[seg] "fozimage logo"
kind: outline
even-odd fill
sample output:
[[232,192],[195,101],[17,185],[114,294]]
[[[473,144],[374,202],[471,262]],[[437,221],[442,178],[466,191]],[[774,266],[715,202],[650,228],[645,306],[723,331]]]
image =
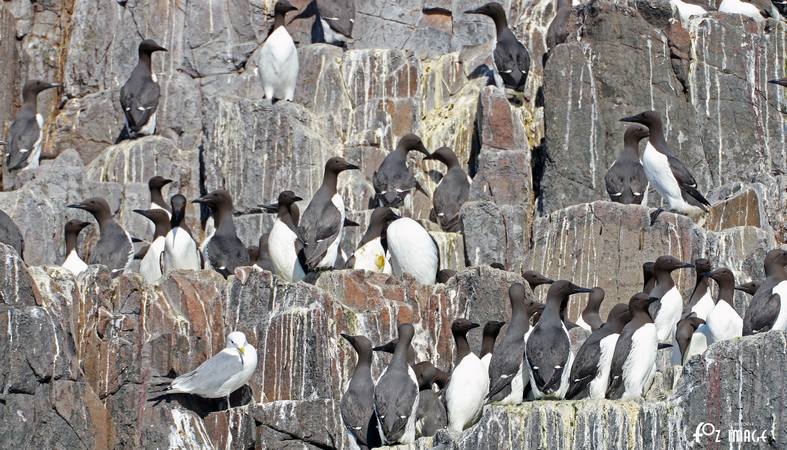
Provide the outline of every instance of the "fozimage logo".
[[712,423],[701,422],[697,426],[693,435],[695,443],[699,443],[709,439],[713,442],[721,442],[725,440],[730,443],[756,443],[767,442],[771,436],[768,430],[760,430],[744,427],[745,424],[741,424],[736,428],[730,428],[726,430],[719,429]]

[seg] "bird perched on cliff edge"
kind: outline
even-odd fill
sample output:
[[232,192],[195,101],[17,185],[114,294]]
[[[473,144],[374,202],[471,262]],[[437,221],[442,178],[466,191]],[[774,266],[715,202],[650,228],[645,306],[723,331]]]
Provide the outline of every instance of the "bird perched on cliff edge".
[[152,68],[152,54],[159,51],[166,51],[168,50],[150,39],[144,39],[138,47],[139,62],[120,91],[120,102],[124,117],[124,128],[116,142],[145,135],[152,135],[156,132],[157,118],[157,111],[160,95],[160,88]]

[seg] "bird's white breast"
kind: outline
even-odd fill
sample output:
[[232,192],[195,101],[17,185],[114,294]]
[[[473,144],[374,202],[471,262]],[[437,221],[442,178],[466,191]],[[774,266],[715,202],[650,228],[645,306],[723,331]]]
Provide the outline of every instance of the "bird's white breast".
[[614,351],[617,341],[620,335],[616,333],[604,337],[599,343],[599,359],[597,363],[597,370],[596,377],[590,382],[589,391],[589,397],[592,399],[605,399]]
[[161,270],[160,257],[165,248],[166,236],[158,236],[150,245],[147,252],[140,263],[140,273],[148,283],[155,283],[161,278],[162,274]]
[[301,280],[306,276],[297,256],[295,249],[295,243],[297,236],[283,221],[276,219],[269,235],[268,240],[269,255],[274,269],[277,275],[290,282]]
[[787,281],[782,281],[774,287],[771,294],[778,294],[780,298],[780,309],[776,319],[772,328],[774,330],[778,330],[787,331]]
[[87,265],[79,256],[75,250],[71,250],[71,251],[67,256],[62,266],[64,268],[68,270],[75,276],[77,276],[85,270],[87,269]]
[[163,258],[165,275],[174,270],[200,270],[200,260],[199,251],[196,244],[189,234],[183,228],[177,227],[171,230],[166,236],[164,254]]
[[680,318],[683,307],[683,302],[682,297],[676,286],[674,286],[661,298],[660,307],[657,314],[653,319],[658,335],[659,342],[669,342],[673,336],[675,327]]
[[649,141],[645,149],[641,160],[646,176],[650,182],[672,209],[684,202],[680,188],[670,168],[667,156],[655,149]]
[[391,273],[391,267],[382,245],[379,237],[366,243],[357,249],[354,253],[354,262],[353,269],[358,270],[366,270],[374,272]]
[[387,230],[387,241],[391,258],[391,265],[393,273],[398,276],[406,272],[415,277],[418,282],[428,285],[434,284],[438,268],[438,250],[430,235],[420,224],[409,218],[400,218],[391,223]]
[[709,289],[691,309],[691,311],[695,313],[696,317],[705,320],[710,312],[715,308],[715,304]]
[[655,327],[651,322],[643,325],[633,333],[630,351],[623,366],[623,372],[625,391],[622,399],[635,398],[639,398],[643,393],[646,384],[650,377],[654,369],[658,345],[658,340]]
[[712,342],[720,341],[742,336],[743,326],[743,321],[741,317],[734,308],[725,301],[720,300],[706,318],[706,324],[712,338]]
[[451,380],[446,390],[446,399],[450,430],[460,432],[478,418],[483,407],[484,401],[489,389],[489,378],[487,368],[474,353],[469,353],[457,364],[451,375]]

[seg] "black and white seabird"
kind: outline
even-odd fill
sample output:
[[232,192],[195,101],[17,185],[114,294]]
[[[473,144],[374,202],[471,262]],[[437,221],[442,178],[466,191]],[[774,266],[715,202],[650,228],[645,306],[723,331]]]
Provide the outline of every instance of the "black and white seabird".
[[419,390],[414,371],[407,363],[407,356],[414,334],[414,327],[407,323],[398,325],[398,341],[392,359],[378,380],[374,390],[374,405],[379,429],[383,444],[408,444],[415,441],[415,427],[417,407],[419,398]]
[[142,210],[136,209],[134,212],[143,216],[150,220],[155,225],[154,236],[147,251],[140,264],[139,271],[147,283],[153,283],[158,281],[162,276],[161,255],[165,248],[166,237],[171,229],[170,218],[166,211],[162,209],[156,209]]
[[474,424],[480,417],[486,397],[489,391],[489,378],[487,368],[470,348],[466,337],[467,331],[481,326],[466,319],[461,318],[453,321],[451,328],[456,348],[454,356],[455,363],[446,392],[445,397],[448,416],[448,428],[450,432],[460,433],[465,429]]
[[236,268],[249,265],[249,259],[247,250],[237,235],[233,219],[233,205],[231,195],[225,190],[219,189],[191,202],[204,204],[210,207],[216,228],[214,233],[207,241],[203,243],[205,268],[211,268],[226,277],[233,273]]
[[581,288],[566,280],[558,280],[551,285],[547,294],[546,305],[540,319],[527,338],[525,357],[530,377],[531,388],[535,399],[547,397],[556,398],[563,398],[569,386],[569,376],[574,356],[570,347],[570,342],[566,327],[560,317],[561,304],[567,303],[569,296],[579,293],[589,293],[591,289]]
[[461,166],[454,152],[449,147],[442,147],[424,158],[424,160],[437,160],[446,165],[448,169],[433,193],[434,218],[443,231],[452,232],[461,231],[461,222],[460,211],[462,206],[468,198],[471,181]]
[[595,331],[601,327],[604,323],[601,318],[599,312],[600,306],[605,297],[605,293],[603,289],[599,287],[593,287],[588,295],[588,302],[577,320],[576,325],[588,331]]
[[743,328],[743,320],[734,308],[733,303],[735,284],[735,277],[731,270],[725,267],[721,267],[707,274],[707,277],[716,281],[718,288],[718,295],[714,307],[707,315],[705,321],[709,330],[711,338],[711,342],[716,342],[730,339],[742,336]]
[[[659,192],[669,211],[693,217],[697,217],[708,210],[710,204],[704,196],[699,192],[697,184],[693,176],[683,162],[673,154],[665,139],[661,117],[656,111],[647,111],[636,115],[623,118],[621,121],[641,124],[647,127],[649,131],[649,140],[640,159],[649,183]],[[655,222],[656,217],[663,210],[659,209],[651,215],[651,223]]]
[[753,296],[759,288],[762,283],[760,280],[753,280],[746,283],[740,284],[735,286],[735,290],[743,292],[751,296]]
[[0,243],[10,246],[15,249],[20,258],[24,259],[24,238],[19,228],[10,216],[4,211],[0,210]]
[[417,222],[411,218],[400,217],[390,222],[386,230],[386,241],[388,249],[392,273],[399,278],[405,273],[411,274],[420,284],[431,285],[435,283],[439,265],[439,249],[430,234]]
[[372,213],[369,220],[369,224],[357,248],[354,252],[350,260],[352,263],[351,267],[356,270],[365,270],[375,272],[392,273],[392,271],[387,253],[388,249],[385,231],[389,223],[399,217],[388,207],[376,208]]
[[164,250],[161,256],[161,271],[165,276],[174,270],[200,270],[203,265],[202,256],[196,242],[193,238],[189,229],[185,223],[185,218],[187,202],[186,198],[180,194],[176,194],[171,199],[171,207],[172,215],[170,221],[170,231],[165,235]]
[[775,249],[767,252],[764,263],[766,277],[754,295],[745,313],[743,325],[743,336],[755,334],[772,330],[780,330],[787,331],[787,267],[787,250]]
[[643,271],[643,288],[642,292],[649,293],[652,291],[656,283],[656,279],[654,275],[654,270],[655,262],[649,261],[651,262],[645,262],[642,267]]
[[[425,361],[414,365],[413,367],[419,386],[419,399],[417,411],[416,428],[416,437],[426,437],[435,435],[437,431],[447,427],[448,423],[448,416],[443,397],[445,387],[448,383],[450,374],[436,367],[430,361]],[[435,388],[440,389],[436,393]]]
[[504,8],[498,2],[490,2],[476,9],[465,11],[466,14],[478,14],[488,16],[494,21],[496,32],[496,44],[494,52],[495,65],[505,87],[520,93],[524,91],[530,67],[530,56],[527,49],[516,37],[508,25]]
[[410,151],[417,151],[429,157],[428,151],[419,137],[413,134],[407,134],[399,140],[395,149],[388,154],[380,165],[377,171],[373,174],[372,181],[376,196],[377,206],[397,208],[405,204],[405,198],[417,188],[417,182],[407,164],[407,158]]
[[599,399],[604,399],[606,394],[613,355],[617,341],[625,325],[632,319],[628,310],[628,306],[624,304],[617,304],[610,311],[607,322],[597,329],[587,338],[578,351],[571,368],[570,377],[570,386],[566,394],[565,399],[580,399],[584,398]]
[[161,191],[162,188],[173,181],[173,180],[158,176],[151,177],[148,182],[148,186],[150,195],[150,205],[148,209],[159,209],[163,210],[167,213],[168,219],[171,217],[171,209],[168,203],[165,201]]
[[654,265],[654,277],[657,283],[649,295],[658,300],[650,305],[649,312],[656,329],[659,342],[668,343],[672,341],[674,330],[677,323],[681,318],[683,310],[683,298],[670,274],[676,269],[693,267],[692,263],[685,263],[670,255],[658,257]]
[[340,335],[351,344],[357,355],[357,360],[354,371],[347,388],[341,397],[340,409],[343,422],[349,434],[354,440],[356,445],[362,449],[374,448],[381,445],[374,414],[374,384],[371,373],[372,355],[372,343],[364,336],[353,336],[342,334]]
[[90,253],[89,264],[99,264],[107,266],[113,274],[125,271],[133,260],[134,250],[131,238],[124,228],[114,221],[109,205],[103,198],[94,197],[77,204],[68,205],[69,208],[80,209],[90,213],[98,223],[100,236]]
[[673,366],[683,366],[694,355],[701,354],[706,350],[709,343],[707,332],[703,332],[702,328],[705,324],[704,320],[698,317],[693,312],[688,315],[677,322],[671,357]]
[[705,320],[710,312],[715,306],[714,301],[709,288],[709,282],[708,275],[712,269],[710,261],[705,258],[699,258],[694,261],[696,280],[695,286],[688,303],[684,309],[684,314],[693,313],[700,319]]
[[317,7],[317,22],[319,25],[323,42],[341,47],[345,46],[348,42],[352,42],[352,34],[355,17],[355,0],[315,0]]
[[289,190],[280,192],[278,199],[278,210],[277,217],[270,232],[267,245],[274,271],[278,276],[287,281],[294,282],[301,280],[305,277],[305,272],[298,258],[299,244],[296,233],[297,225],[290,213],[291,206],[302,199]]
[[293,101],[298,76],[299,68],[298,52],[294,42],[285,25],[285,17],[288,12],[298,10],[288,0],[278,0],[275,5],[273,30],[264,43],[260,51],[260,59],[261,63],[259,71],[265,98],[272,101],[280,100]]
[[344,200],[337,190],[338,175],[343,171],[358,169],[358,166],[351,164],[341,157],[332,157],[326,162],[322,184],[313,196],[298,225],[297,232],[298,238],[303,245],[301,262],[305,269],[311,272],[323,269],[329,269],[334,268],[339,251],[339,245],[342,239],[345,214]]
[[527,373],[524,367],[525,342],[524,337],[529,328],[528,303],[536,303],[527,297],[525,288],[522,284],[514,283],[509,289],[508,293],[512,313],[504,336],[497,346],[491,357],[488,370],[490,381],[488,401],[506,404],[517,404],[523,401],[525,385],[528,384]]
[[77,276],[87,269],[87,265],[78,254],[77,249],[78,236],[82,229],[91,224],[88,222],[84,222],[76,219],[72,219],[65,224],[64,231],[66,250],[66,258],[62,265],[63,268],[68,270],[75,276]]
[[606,189],[611,201],[623,204],[641,204],[648,189],[648,180],[639,157],[639,144],[641,140],[649,136],[648,128],[638,125],[632,125],[627,128],[624,135],[624,146],[616,160],[609,169],[605,177]]
[[482,362],[488,371],[488,370],[494,350],[496,341],[501,328],[505,325],[505,322],[495,321],[489,321],[484,324],[481,352],[480,357]]
[[125,121],[124,131],[118,141],[127,138],[134,138],[144,135],[153,135],[156,131],[156,122],[157,111],[160,95],[160,88],[152,68],[152,53],[167,50],[152,40],[146,39],[141,42],[138,48],[139,62],[120,91],[120,101]]
[[630,298],[628,306],[632,318],[624,327],[616,343],[613,355],[606,398],[613,399],[637,399],[642,396],[647,384],[653,375],[659,342],[654,324],[648,311],[649,305],[658,301],[657,297],[652,297],[645,293],[639,293]]
[[37,111],[37,97],[40,92],[53,88],[59,87],[62,85],[38,80],[30,80],[23,86],[23,103],[10,126],[6,140],[6,163],[5,167],[8,172],[12,172],[27,169],[34,169],[38,167],[42,148],[44,119]]

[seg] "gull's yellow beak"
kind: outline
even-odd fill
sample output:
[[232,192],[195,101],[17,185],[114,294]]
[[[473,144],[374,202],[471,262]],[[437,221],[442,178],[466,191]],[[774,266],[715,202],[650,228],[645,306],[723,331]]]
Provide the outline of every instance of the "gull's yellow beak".
[[245,346],[243,347],[239,347],[237,348],[241,356],[244,356],[245,350]]

